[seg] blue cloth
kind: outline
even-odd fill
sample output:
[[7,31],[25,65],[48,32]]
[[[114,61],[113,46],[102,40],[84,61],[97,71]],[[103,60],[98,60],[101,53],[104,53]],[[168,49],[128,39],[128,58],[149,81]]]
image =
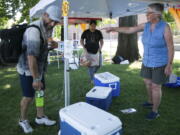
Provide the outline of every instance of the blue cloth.
[[166,42],[164,36],[164,34],[167,23],[161,20],[156,25],[154,30],[152,32],[151,29],[151,23],[149,22],[145,24],[144,32],[142,37],[142,41],[144,46],[144,53],[143,62],[144,66],[149,67],[160,67],[166,65],[168,62],[168,51]]

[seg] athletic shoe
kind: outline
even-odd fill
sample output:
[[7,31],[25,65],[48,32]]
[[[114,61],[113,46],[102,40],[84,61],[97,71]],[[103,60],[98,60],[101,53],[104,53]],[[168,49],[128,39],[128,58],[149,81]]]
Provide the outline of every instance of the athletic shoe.
[[24,133],[29,133],[33,132],[33,130],[28,121],[29,120],[22,120],[24,121],[19,121],[19,126],[23,129]]
[[56,121],[52,120],[51,120],[46,116],[44,116],[40,118],[35,118],[35,122],[40,125],[52,126],[52,125],[56,124]]
[[159,113],[153,112],[154,111],[150,112],[147,116],[146,119],[151,120],[158,118],[160,116]]

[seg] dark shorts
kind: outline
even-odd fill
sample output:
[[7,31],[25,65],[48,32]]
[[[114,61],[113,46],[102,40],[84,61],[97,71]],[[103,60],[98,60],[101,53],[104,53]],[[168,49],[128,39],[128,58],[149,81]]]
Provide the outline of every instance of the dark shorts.
[[[33,87],[32,86],[33,80],[32,76],[19,75],[20,77],[20,82],[22,90],[22,93],[24,97],[34,97],[35,93],[35,91]],[[41,83],[42,81],[43,84],[43,88],[41,89],[45,90],[45,82],[44,77],[43,75]]]
[[152,80],[153,83],[158,84],[162,84],[166,83],[169,79],[169,76],[168,76],[164,73],[165,69],[166,66],[152,68],[148,67],[146,67],[142,64],[141,72],[140,73],[141,77],[143,77],[143,78]]

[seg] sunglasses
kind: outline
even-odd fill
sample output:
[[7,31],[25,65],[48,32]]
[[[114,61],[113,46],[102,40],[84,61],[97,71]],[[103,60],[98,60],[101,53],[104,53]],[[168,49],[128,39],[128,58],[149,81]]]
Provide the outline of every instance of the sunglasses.
[[151,15],[152,14],[156,12],[146,12],[147,15]]
[[161,14],[158,12],[152,11],[150,12],[146,12],[146,15],[157,14]]

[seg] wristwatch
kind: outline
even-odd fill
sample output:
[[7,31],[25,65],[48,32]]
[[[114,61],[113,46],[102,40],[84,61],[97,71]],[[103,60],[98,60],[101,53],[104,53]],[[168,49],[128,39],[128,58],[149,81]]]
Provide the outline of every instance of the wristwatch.
[[41,80],[40,76],[39,78],[35,78],[33,79],[33,83],[36,82],[42,81]]

